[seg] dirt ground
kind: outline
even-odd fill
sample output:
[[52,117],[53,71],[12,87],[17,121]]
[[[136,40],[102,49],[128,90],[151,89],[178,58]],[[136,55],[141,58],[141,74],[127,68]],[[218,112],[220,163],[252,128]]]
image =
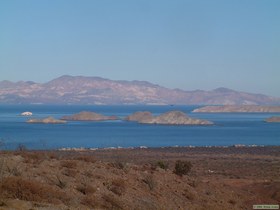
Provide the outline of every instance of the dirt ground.
[[280,204],[280,146],[275,147],[196,147],[192,148],[186,147],[142,149],[107,149],[92,151],[0,151],[0,210],[15,209],[22,210],[49,209],[119,209],[136,210],[150,209],[171,210],[182,209],[186,210],[199,209],[215,210],[236,209],[253,209],[253,204]]

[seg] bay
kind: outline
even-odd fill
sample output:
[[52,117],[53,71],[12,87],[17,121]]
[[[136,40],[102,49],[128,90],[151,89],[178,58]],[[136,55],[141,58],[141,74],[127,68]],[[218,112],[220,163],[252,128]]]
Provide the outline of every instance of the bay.
[[[274,115],[280,115],[275,113],[192,113],[191,111],[200,106],[111,106],[94,106],[60,105],[0,105],[0,149],[16,149],[20,143],[29,149],[42,149],[77,148],[83,147],[88,148],[125,147],[137,147],[141,146],[154,147],[183,146],[228,146],[237,144],[252,145],[280,145],[280,123],[266,123],[264,119]],[[209,120],[214,122],[215,126],[182,126],[150,125],[140,124],[133,122],[128,122],[121,120],[116,121],[94,122],[69,122],[66,124],[29,124],[25,121],[32,117],[26,117],[20,116],[20,112],[31,111],[33,114],[32,118],[42,118],[50,116],[59,118],[65,115],[69,115],[83,111],[92,111],[106,115],[115,115],[122,118],[137,111],[149,111],[156,115],[173,110],[180,110],[192,117]]]

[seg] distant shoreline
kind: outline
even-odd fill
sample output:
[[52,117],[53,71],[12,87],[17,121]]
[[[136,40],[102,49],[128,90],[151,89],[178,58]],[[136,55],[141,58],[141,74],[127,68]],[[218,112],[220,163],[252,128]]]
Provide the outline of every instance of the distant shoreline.
[[132,151],[147,150],[151,151],[166,150],[166,151],[171,150],[195,150],[199,151],[202,150],[209,150],[209,151],[213,150],[234,149],[241,149],[239,150],[246,149],[252,149],[257,148],[255,149],[264,148],[268,149],[271,148],[275,148],[280,149],[280,144],[278,145],[254,145],[236,144],[234,145],[214,145],[196,146],[190,145],[186,146],[182,146],[174,145],[176,146],[154,147],[143,146],[129,147],[119,147],[121,146],[115,147],[88,147],[90,148],[82,147],[67,147],[48,149],[29,149],[24,147],[19,149],[20,148],[10,149],[0,149],[0,151],[17,151],[44,152],[58,151],[65,152],[92,152],[96,151],[100,152],[105,151]]

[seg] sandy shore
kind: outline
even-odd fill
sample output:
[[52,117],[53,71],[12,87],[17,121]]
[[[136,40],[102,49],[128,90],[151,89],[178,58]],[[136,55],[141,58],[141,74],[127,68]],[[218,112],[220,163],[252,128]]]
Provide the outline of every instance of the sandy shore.
[[[252,209],[254,204],[280,204],[280,146],[268,146],[266,147],[183,147],[161,148],[111,149],[76,151],[22,151],[10,152],[4,151],[0,152],[0,209],[224,209]],[[176,160],[185,161],[193,165],[186,175],[179,176],[175,172]]]

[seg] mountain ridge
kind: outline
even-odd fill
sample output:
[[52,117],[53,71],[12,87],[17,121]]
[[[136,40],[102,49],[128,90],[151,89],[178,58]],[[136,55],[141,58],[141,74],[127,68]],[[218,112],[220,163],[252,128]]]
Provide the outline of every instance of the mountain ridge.
[[0,104],[83,104],[103,105],[131,104],[164,105],[168,104],[183,105],[280,105],[280,98],[273,97],[262,94],[255,94],[237,91],[224,87],[220,87],[210,91],[200,90],[189,91],[178,89],[171,89],[145,81],[141,81],[135,80],[131,81],[121,80],[112,80],[99,77],[73,76],[64,75],[44,83],[38,83],[31,81],[26,81],[12,82],[5,80],[0,82]]

